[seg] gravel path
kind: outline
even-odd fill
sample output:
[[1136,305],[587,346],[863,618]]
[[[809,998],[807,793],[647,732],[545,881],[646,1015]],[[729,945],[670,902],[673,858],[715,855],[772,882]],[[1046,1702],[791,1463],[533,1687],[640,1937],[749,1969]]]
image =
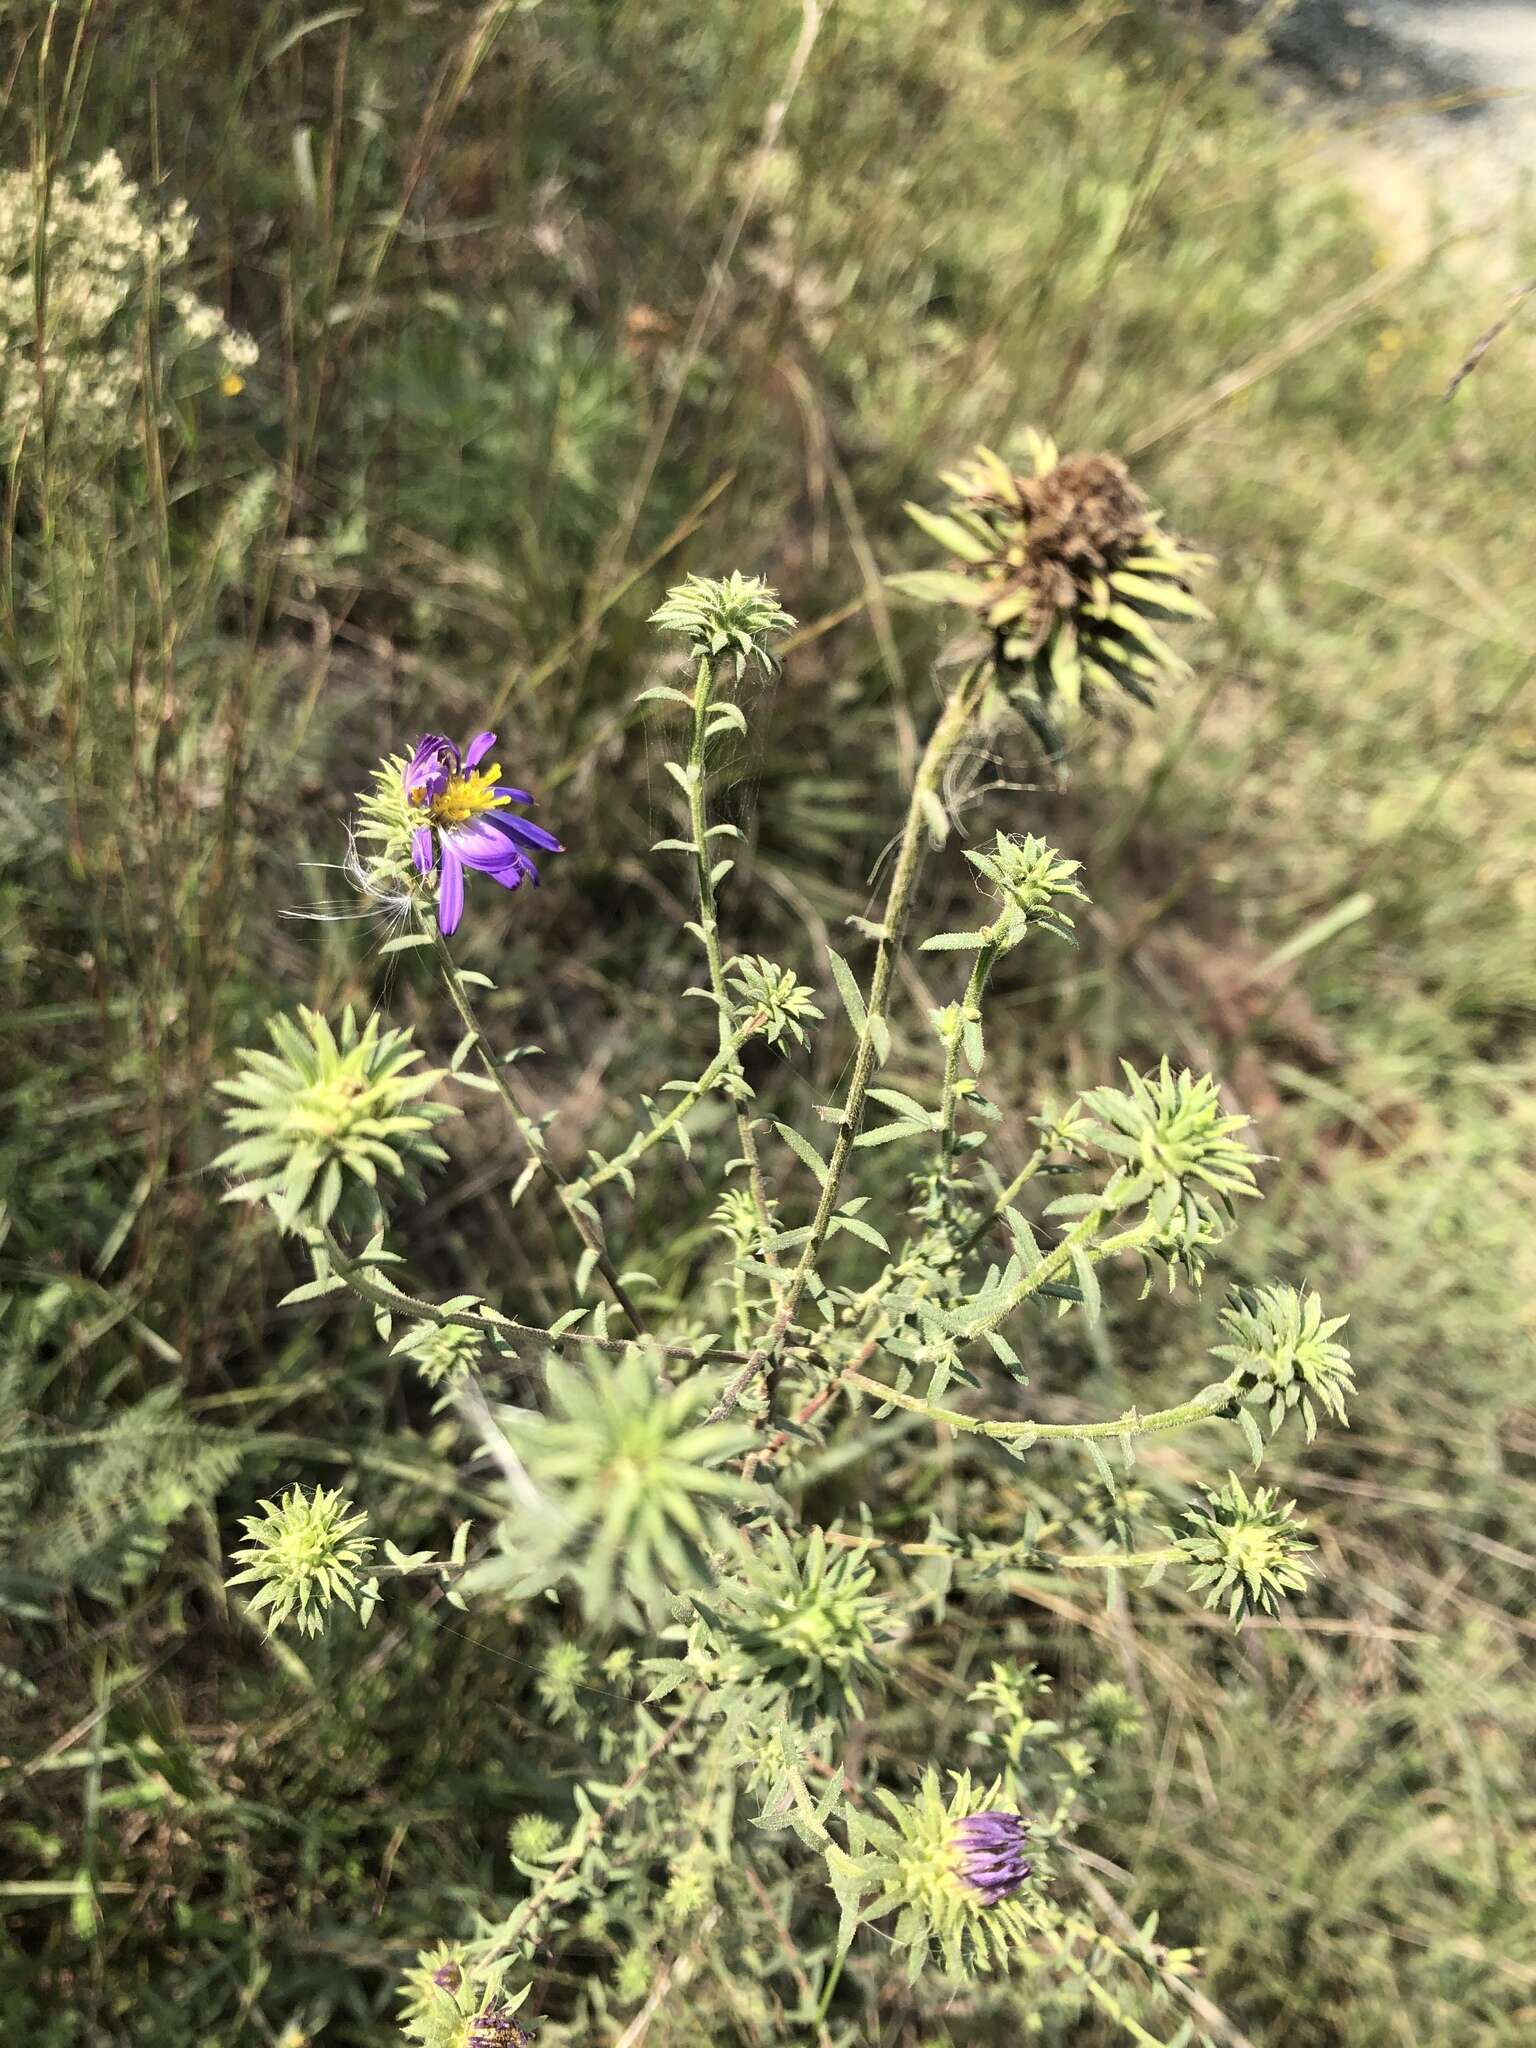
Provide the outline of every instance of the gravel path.
[[1270,23],[1266,37],[1276,60],[1318,93],[1352,102],[1359,113],[1381,116],[1371,124],[1373,145],[1414,160],[1431,176],[1433,202],[1464,222],[1507,215],[1536,170],[1536,0],[1296,0]]

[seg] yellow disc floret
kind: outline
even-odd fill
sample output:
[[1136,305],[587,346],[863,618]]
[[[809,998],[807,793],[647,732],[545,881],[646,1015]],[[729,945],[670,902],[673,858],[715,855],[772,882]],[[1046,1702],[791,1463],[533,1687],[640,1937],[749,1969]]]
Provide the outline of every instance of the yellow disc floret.
[[448,829],[465,824],[490,810],[507,806],[511,800],[494,792],[501,773],[500,764],[493,764],[484,769],[451,776],[446,787],[438,797],[430,799],[424,789],[411,792],[411,804],[424,811],[429,822],[440,829]]

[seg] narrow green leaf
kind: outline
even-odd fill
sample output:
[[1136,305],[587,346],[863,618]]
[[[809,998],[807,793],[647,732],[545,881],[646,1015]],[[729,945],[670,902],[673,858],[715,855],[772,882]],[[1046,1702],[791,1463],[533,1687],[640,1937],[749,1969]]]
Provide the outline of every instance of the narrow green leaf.
[[774,1127],[785,1144],[815,1175],[819,1183],[824,1184],[828,1170],[827,1164],[805,1138],[791,1127],[776,1121]]
[[837,952],[829,948],[828,957],[833,977],[853,1029],[857,1033],[862,1034],[866,1026],[867,1013],[863,997],[851,969]]

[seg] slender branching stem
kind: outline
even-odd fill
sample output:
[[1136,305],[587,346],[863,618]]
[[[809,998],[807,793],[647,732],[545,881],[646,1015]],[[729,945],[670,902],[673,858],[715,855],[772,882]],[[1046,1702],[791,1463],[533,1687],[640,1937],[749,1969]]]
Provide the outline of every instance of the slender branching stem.
[[1227,1413],[1240,1390],[1231,1381],[1182,1404],[1144,1414],[1132,1408],[1112,1420],[1078,1424],[1053,1424],[1034,1420],[1002,1421],[971,1416],[885,1385],[855,1370],[845,1369],[840,1381],[874,1398],[965,1432],[1011,1442],[1124,1440],[1174,1431]]
[[989,927],[983,944],[976,951],[961,1010],[947,1047],[941,1106],[941,1199],[946,1220],[952,1207],[952,1184],[958,1135],[958,1111],[960,1099],[960,1064],[966,1023],[979,1020],[985,987],[992,967],[1001,951],[1006,919],[1001,918]]
[[532,1923],[578,1867],[589,1849],[600,1840],[605,1829],[630,1801],[652,1768],[687,1726],[708,1695],[702,1686],[661,1730],[601,1812],[590,1815],[578,1827],[573,1847],[540,1887],[510,1917],[497,1934],[491,1947],[478,1959],[484,1968],[513,1951]]
[[701,1351],[693,1347],[647,1339],[601,1337],[578,1328],[559,1333],[512,1318],[484,1303],[475,1309],[450,1310],[406,1292],[391,1279],[371,1271],[350,1256],[329,1227],[323,1233],[326,1250],[335,1273],[354,1294],[374,1308],[442,1327],[466,1328],[484,1336],[499,1335],[510,1341],[525,1342],[549,1349],[574,1352],[589,1347],[614,1356],[635,1352],[666,1360],[685,1361],[696,1366],[739,1364],[746,1359],[746,1352],[713,1348]]
[[971,726],[985,688],[988,664],[980,661],[969,669],[951,696],[929,740],[915,778],[886,904],[874,973],[834,1145],[807,1240],[781,1294],[767,1334],[725,1390],[709,1419],[722,1420],[732,1412],[756,1375],[775,1358],[814,1269],[836,1209],[843,1177],[859,1130],[868,1090],[878,1060],[877,1041],[884,1028],[891,987],[922,862],[923,847],[949,762]]
[[1092,1569],[1150,1568],[1175,1562],[1182,1554],[1176,1546],[1165,1546],[1160,1548],[1141,1552],[1105,1552],[1090,1554],[1052,1554],[1044,1561],[1054,1568],[1083,1570]]
[[[1049,1552],[1040,1554],[1038,1561],[1041,1568],[1086,1569],[1145,1568],[1173,1562],[1182,1554],[1174,1545],[1142,1552],[1106,1552],[1078,1554]],[[963,1563],[965,1555],[952,1545],[930,1542],[894,1542],[860,1532],[827,1530],[823,1532],[827,1544],[852,1549],[877,1547],[901,1556],[944,1558]]]
[[[707,810],[707,735],[715,677],[715,660],[707,653],[699,654],[686,776],[699,908],[699,927],[705,948],[711,992],[715,1000],[722,1054],[730,1048],[731,1001],[725,983]],[[773,1236],[771,1213],[744,1077],[733,1048],[728,1068],[733,1080],[732,1096],[741,1154],[745,1167],[760,1240]],[[770,1268],[778,1268],[777,1255],[765,1247],[764,1256]]]
[[1019,1306],[1040,1292],[1045,1285],[1066,1275],[1078,1253],[1097,1264],[1123,1251],[1144,1246],[1155,1233],[1149,1220],[1116,1235],[1095,1243],[1096,1236],[1106,1220],[1106,1211],[1097,1207],[1081,1218],[1023,1277],[1001,1305],[956,1332],[965,1340],[997,1330]]
[[522,1106],[505,1069],[483,1031],[458,968],[444,937],[433,925],[430,931],[448,994],[484,1068],[528,1150],[549,1177],[566,1212],[623,1314],[637,1334],[644,1335],[644,1324],[604,1246],[597,1223],[574,1199],[571,1186],[551,1155],[539,1125]]
[[1015,1177],[1000,1194],[990,1210],[978,1223],[958,1248],[962,1258],[972,1251],[986,1233],[1012,1204],[1025,1187],[1048,1161],[1053,1148],[1048,1142],[1037,1147]]
[[766,1012],[758,1011],[735,1030],[728,1032],[725,1044],[701,1076],[679,1095],[673,1107],[649,1129],[637,1134],[624,1151],[567,1187],[572,1201],[583,1200],[604,1185],[628,1172],[647,1152],[670,1135],[706,1095],[736,1066],[739,1050],[766,1022]]

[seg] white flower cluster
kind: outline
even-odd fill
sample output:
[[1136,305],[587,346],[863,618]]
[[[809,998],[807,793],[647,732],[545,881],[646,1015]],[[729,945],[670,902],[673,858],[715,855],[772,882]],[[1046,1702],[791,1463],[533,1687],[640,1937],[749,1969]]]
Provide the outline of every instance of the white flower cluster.
[[[175,279],[190,250],[195,225],[182,199],[158,218],[111,149],[92,165],[54,178],[40,227],[41,196],[30,170],[0,174],[0,439],[13,448],[44,404],[54,432],[90,438],[100,454],[125,444],[135,431],[144,356],[143,315],[157,294],[161,311],[157,344],[165,368],[196,351],[210,354],[216,375],[233,391],[258,354],[254,342],[227,324],[220,312]],[[40,365],[34,259],[41,231],[45,278]]]

